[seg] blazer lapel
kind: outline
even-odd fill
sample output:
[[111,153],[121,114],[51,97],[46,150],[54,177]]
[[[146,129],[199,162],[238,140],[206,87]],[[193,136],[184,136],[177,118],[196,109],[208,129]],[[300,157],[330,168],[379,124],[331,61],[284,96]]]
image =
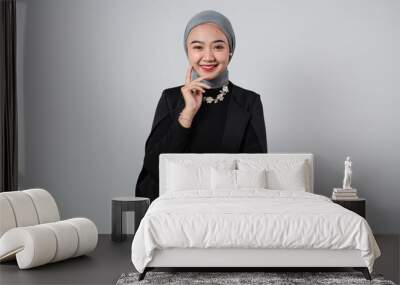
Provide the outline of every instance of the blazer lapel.
[[250,114],[244,109],[245,103],[244,96],[242,96],[241,92],[232,82],[232,89],[228,95],[232,96],[230,99],[227,112],[227,117],[224,131],[220,148],[220,153],[237,153],[240,149],[240,145],[244,136],[244,133],[250,117]]
[[180,92],[179,90],[179,97],[178,101],[174,110],[174,115],[176,115],[183,110],[185,106],[185,102],[183,97]]

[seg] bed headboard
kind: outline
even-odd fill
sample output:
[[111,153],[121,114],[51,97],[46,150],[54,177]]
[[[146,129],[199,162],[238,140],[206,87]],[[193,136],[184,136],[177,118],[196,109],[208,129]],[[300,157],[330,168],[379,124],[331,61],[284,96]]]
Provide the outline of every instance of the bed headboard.
[[179,159],[180,160],[185,159],[196,160],[200,160],[204,161],[204,159],[210,160],[223,159],[233,159],[244,158],[248,159],[255,158],[286,159],[305,159],[307,167],[309,171],[306,171],[308,177],[305,178],[308,180],[309,189],[305,189],[309,192],[314,193],[314,173],[313,158],[313,154],[309,153],[237,153],[233,154],[227,153],[162,153],[159,157],[159,191],[160,195],[166,192],[166,161],[169,160]]

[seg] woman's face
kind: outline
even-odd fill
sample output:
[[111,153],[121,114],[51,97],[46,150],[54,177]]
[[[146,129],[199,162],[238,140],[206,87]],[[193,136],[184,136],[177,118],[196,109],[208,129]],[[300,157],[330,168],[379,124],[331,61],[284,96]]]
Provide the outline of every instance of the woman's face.
[[188,57],[189,62],[200,76],[207,76],[207,79],[212,79],[216,77],[225,70],[229,62],[229,46],[228,41],[225,35],[218,27],[218,26],[212,23],[205,23],[200,25],[199,25],[192,29],[187,39]]

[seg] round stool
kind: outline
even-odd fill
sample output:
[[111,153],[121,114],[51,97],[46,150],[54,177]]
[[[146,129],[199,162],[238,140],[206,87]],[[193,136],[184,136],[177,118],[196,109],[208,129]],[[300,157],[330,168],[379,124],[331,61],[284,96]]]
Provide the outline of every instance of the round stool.
[[122,218],[123,212],[130,211],[135,211],[135,233],[139,226],[141,220],[145,214],[150,204],[150,198],[140,197],[127,196],[125,197],[118,197],[112,198],[112,241],[122,241],[126,238],[126,234],[122,234]]

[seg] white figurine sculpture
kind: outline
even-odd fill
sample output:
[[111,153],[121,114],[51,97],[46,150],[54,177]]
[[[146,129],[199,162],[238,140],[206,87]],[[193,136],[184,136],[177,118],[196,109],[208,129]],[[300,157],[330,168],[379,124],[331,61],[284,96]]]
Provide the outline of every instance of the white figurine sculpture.
[[352,168],[351,170],[352,164],[352,160],[351,162],[349,155],[347,158],[346,156],[346,160],[344,163],[345,167],[343,183],[343,189],[352,189],[351,184]]

